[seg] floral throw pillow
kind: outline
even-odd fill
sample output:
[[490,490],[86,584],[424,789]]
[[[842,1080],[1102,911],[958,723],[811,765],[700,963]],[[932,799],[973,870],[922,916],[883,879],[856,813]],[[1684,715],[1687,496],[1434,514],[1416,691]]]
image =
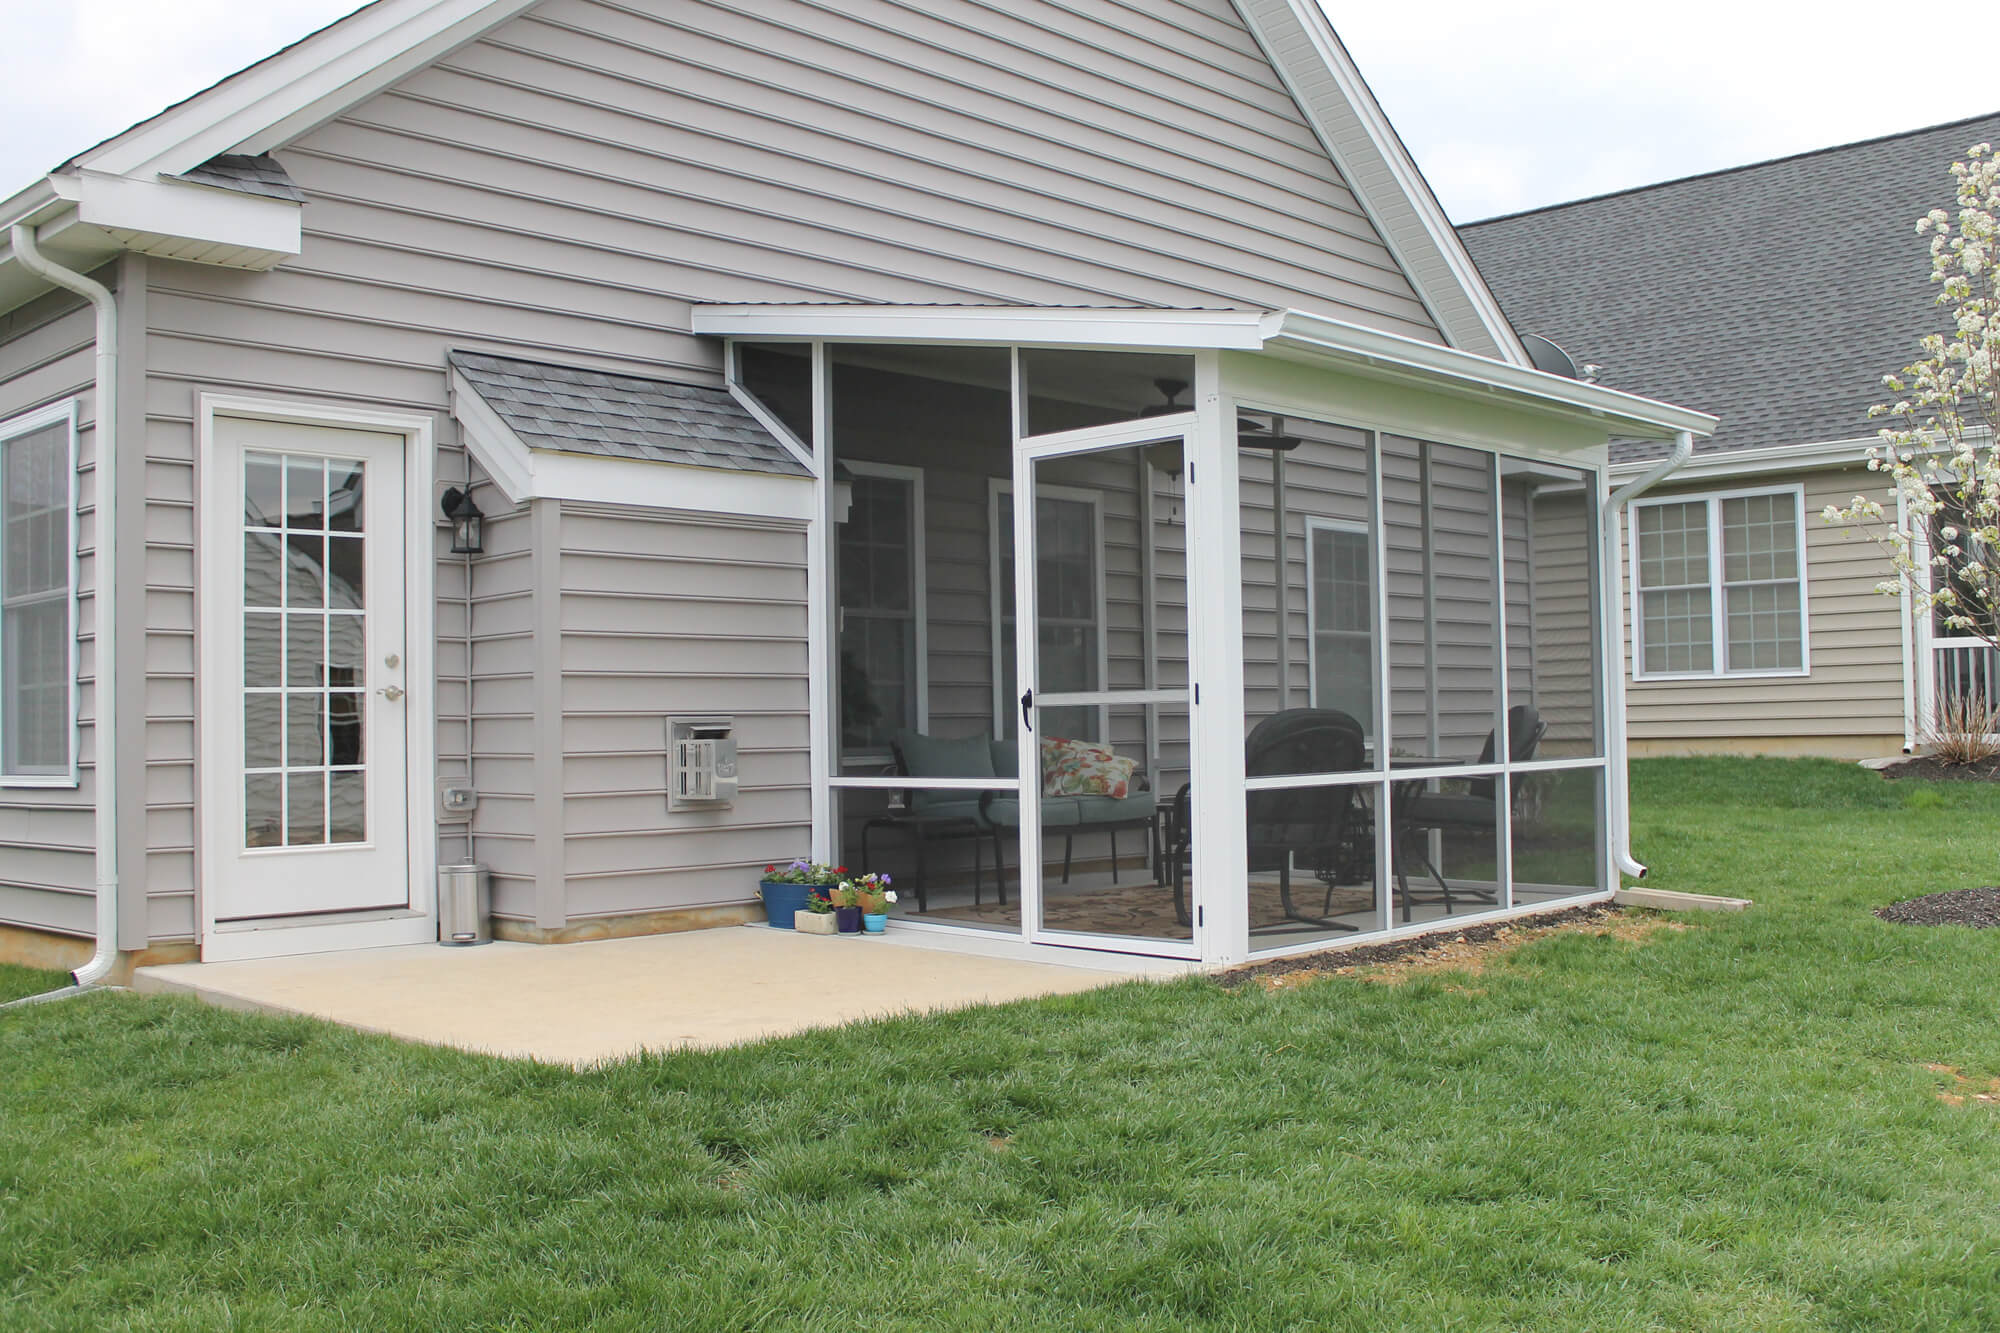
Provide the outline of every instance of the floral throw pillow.
[[1132,777],[1138,766],[1136,761],[1119,756],[1108,746],[1086,741],[1045,736],[1041,741],[1042,793],[1044,797],[1098,795],[1123,798],[1130,794]]

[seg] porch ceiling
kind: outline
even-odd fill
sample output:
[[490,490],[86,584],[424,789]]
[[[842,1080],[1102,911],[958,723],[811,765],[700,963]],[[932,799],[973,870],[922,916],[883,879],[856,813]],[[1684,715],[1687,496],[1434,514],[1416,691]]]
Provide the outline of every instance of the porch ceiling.
[[1592,419],[1620,438],[1665,439],[1683,432],[1706,438],[1719,424],[1714,416],[1592,384],[1299,310],[1229,310],[1090,307],[798,305],[716,305],[695,305],[692,325],[697,334],[756,339],[815,339],[894,343],[1022,344],[1114,348],[1165,348],[1262,353],[1364,376],[1417,384],[1435,391],[1502,400],[1525,410]]

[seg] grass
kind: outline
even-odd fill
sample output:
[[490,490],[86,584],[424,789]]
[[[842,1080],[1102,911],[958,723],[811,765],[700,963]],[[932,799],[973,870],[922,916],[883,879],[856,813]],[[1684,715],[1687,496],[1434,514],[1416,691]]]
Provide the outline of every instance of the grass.
[[64,973],[0,963],[0,1003],[50,991],[68,984],[68,976]]
[[0,1327],[23,1328],[1223,1329],[1990,1329],[2000,1324],[2000,1126],[1993,1106],[1939,1102],[1942,1063],[1981,1079],[2000,1074],[1993,980],[2000,933],[1888,926],[1870,909],[1913,893],[1993,882],[2000,787],[1890,785],[1851,766],[1811,761],[1662,760],[1636,765],[1637,840],[1661,887],[1752,896],[1757,908],[1632,943],[1577,934],[1546,938],[1473,977],[1421,977],[1393,989],[1336,977],[1277,993],[1190,980],[810,1035],[716,1054],[653,1057],[580,1074],[409,1046],[320,1025],[127,996],[94,997],[0,1015]]

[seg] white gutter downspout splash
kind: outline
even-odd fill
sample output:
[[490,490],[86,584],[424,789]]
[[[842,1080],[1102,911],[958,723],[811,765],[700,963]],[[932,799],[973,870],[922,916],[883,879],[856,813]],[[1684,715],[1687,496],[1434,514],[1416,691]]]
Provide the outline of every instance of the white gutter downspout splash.
[[117,306],[113,294],[99,282],[53,263],[38,250],[36,228],[18,222],[11,227],[11,252],[31,274],[89,299],[96,313],[93,497],[95,524],[93,615],[94,681],[93,769],[95,826],[96,941],[92,959],[71,974],[78,988],[98,983],[111,973],[118,956],[118,812],[116,774],[116,645],[111,622],[117,584],[116,535]]
[[1644,878],[1648,868],[1635,860],[1630,848],[1630,814],[1624,648],[1625,621],[1619,514],[1621,509],[1687,462],[1695,449],[1692,432],[1677,432],[1671,454],[1638,477],[1607,496],[1604,502],[1600,530],[1605,569],[1602,585],[1607,591],[1605,663],[1607,701],[1612,725],[1607,728],[1611,755],[1611,788],[1607,802],[1611,826],[1609,840],[1614,867],[1621,874]]

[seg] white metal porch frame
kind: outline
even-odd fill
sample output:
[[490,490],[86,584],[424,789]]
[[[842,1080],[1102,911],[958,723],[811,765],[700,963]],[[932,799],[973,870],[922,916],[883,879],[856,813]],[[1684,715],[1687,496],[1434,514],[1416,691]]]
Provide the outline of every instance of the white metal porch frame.
[[[1248,856],[1242,797],[1246,791],[1239,469],[1232,428],[1238,409],[1277,412],[1366,431],[1373,443],[1386,433],[1579,469],[1598,513],[1608,492],[1603,446],[1580,444],[1579,423],[1602,435],[1618,422],[1654,433],[1709,433],[1713,418],[1447,349],[1290,312],[1243,316],[1205,347],[1176,346],[1196,358],[1193,411],[1038,438],[1021,435],[1019,353],[1014,352],[1014,487],[1031,496],[1037,460],[1181,436],[1190,468],[1184,477],[1190,621],[1226,631],[1190,634],[1190,752],[1195,816],[1193,938],[1187,942],[1112,938],[1042,930],[1040,803],[1021,801],[1021,930],[1012,934],[900,918],[897,929],[986,938],[1001,949],[1052,945],[1230,964],[1251,957],[1248,892],[1202,893],[1201,887],[1243,882]],[[835,846],[835,791],[907,787],[907,779],[839,776],[831,671],[837,637],[831,572],[835,553],[828,399],[830,341],[1017,345],[1019,311],[698,306],[696,331],[750,341],[799,343],[811,348],[818,503],[809,542],[813,855],[826,860]],[[1597,772],[1597,888],[1568,901],[1608,897],[1621,840],[1625,770],[1620,626],[1604,612],[1617,595],[1615,558],[1602,560],[1592,586],[1598,639],[1596,754],[1570,759],[1439,769],[1430,776],[1494,776],[1502,812],[1511,809],[1508,772]],[[1394,920],[1386,772],[1257,780],[1256,788],[1362,784],[1377,788],[1377,939],[1539,911],[1510,902],[1510,820],[1495,830],[1503,892],[1491,910],[1400,927]],[[1089,324],[1064,311],[1062,344],[1108,350],[1157,350],[1176,340],[1159,325],[1166,312],[1105,312]],[[1374,485],[1378,703],[1386,734],[1390,697],[1382,488]],[[1034,624],[1034,508],[1014,505],[1017,620]],[[1279,352],[1259,358],[1315,379],[1314,392],[1290,395],[1240,378],[1248,352]],[[1036,681],[1035,634],[1016,635],[1016,669],[1024,690]],[[1017,780],[925,780],[926,787],[1018,793]],[[1507,715],[1505,616],[1495,628],[1499,718]],[[1256,951],[1261,958],[1324,949],[1343,940],[1314,939]],[[1500,467],[1493,464],[1496,559],[1504,555]],[[1040,769],[1033,736],[1022,731],[1018,758],[1023,775]],[[1464,400],[1497,399],[1502,422],[1482,423]],[[1520,410],[1549,419],[1548,445],[1537,445]],[[1607,522],[1596,533],[1600,554],[1618,538]],[[1049,698],[1046,706],[1103,701],[1094,696]],[[1119,693],[1115,702],[1148,703],[1150,692]]]

